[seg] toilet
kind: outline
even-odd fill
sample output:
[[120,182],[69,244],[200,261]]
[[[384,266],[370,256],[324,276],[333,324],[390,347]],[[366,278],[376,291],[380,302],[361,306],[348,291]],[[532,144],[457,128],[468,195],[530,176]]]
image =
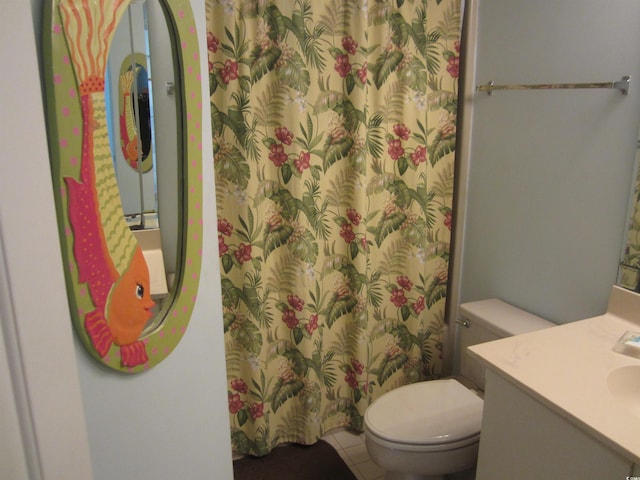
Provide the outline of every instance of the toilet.
[[371,459],[386,471],[385,480],[431,480],[442,479],[449,475],[457,479],[474,478],[473,470],[477,460],[483,404],[481,396],[484,388],[484,368],[467,354],[467,347],[473,345],[555,326],[554,324],[497,299],[490,299],[460,304],[458,322],[459,328],[460,377],[414,383],[400,387],[384,394],[371,404],[365,412],[364,426],[366,446]]

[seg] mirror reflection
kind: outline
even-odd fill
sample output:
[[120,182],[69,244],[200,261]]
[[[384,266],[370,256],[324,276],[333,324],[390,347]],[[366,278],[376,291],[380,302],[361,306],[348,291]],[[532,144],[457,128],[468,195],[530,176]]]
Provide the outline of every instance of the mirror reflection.
[[640,292],[640,167],[640,132],[639,130],[636,148],[635,172],[628,211],[628,219],[627,230],[625,236],[625,242],[619,267],[617,284],[625,288]]
[[[156,313],[162,306],[162,301],[167,298],[176,275],[178,216],[178,174],[177,115],[176,97],[173,92],[174,76],[170,37],[163,10],[158,1],[132,1],[117,27],[109,53],[107,69],[106,101],[108,105],[108,129],[116,176],[126,220],[142,249],[150,271],[151,293],[156,305]],[[156,314],[144,330],[151,331],[159,320]]]

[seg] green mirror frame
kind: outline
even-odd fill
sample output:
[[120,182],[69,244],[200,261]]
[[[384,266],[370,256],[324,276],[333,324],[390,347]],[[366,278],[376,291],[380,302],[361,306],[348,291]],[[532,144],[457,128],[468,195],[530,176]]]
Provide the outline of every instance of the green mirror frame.
[[147,267],[133,234],[126,225],[118,192],[105,117],[104,85],[106,62],[114,30],[132,0],[50,0],[45,3],[43,49],[49,147],[60,238],[71,316],[78,337],[91,355],[103,365],[124,373],[137,373],[155,366],[171,353],[185,333],[197,295],[200,275],[202,248],[202,103],[199,40],[189,0],[160,0],[172,38],[176,91],[180,98],[178,103],[179,169],[176,173],[179,182],[180,222],[178,261],[175,280],[169,296],[152,318]]

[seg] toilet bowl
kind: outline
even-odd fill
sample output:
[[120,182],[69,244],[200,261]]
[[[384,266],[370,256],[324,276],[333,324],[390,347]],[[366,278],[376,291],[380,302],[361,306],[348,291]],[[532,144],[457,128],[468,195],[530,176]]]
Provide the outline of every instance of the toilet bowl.
[[483,402],[479,392],[466,386],[470,384],[480,389],[484,387],[484,369],[467,356],[466,346],[555,326],[549,322],[496,299],[491,299],[460,305],[459,324],[463,326],[460,333],[461,367],[462,381],[452,378],[415,383],[400,387],[384,394],[371,404],[365,412],[364,425],[366,446],[371,459],[386,471],[385,480],[436,480],[452,474],[459,474],[454,478],[473,478],[479,445]]
[[479,396],[454,379],[447,379],[410,384],[393,390],[382,396],[365,411],[365,436],[367,449],[372,460],[387,471],[387,479],[410,480],[442,478],[444,474],[472,469],[477,459],[483,403]]

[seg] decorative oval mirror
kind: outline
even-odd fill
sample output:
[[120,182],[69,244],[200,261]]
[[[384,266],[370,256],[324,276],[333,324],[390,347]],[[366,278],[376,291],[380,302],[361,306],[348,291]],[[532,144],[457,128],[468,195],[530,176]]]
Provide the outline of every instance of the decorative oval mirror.
[[[79,337],[93,357],[112,369],[129,373],[141,372],[159,363],[175,348],[185,332],[197,293],[201,261],[202,224],[201,129],[201,82],[197,33],[189,0],[146,0],[99,0],[50,0],[45,7],[45,25],[51,26],[44,36],[46,93],[49,144],[60,236],[71,315]],[[147,29],[146,9],[162,12],[172,55],[165,48],[160,58],[173,69],[168,83],[176,88],[155,91],[170,97],[174,112],[164,116],[163,131],[154,133],[153,104],[168,101],[154,96],[148,55],[131,43],[133,51],[120,57],[116,39],[125,24],[133,36],[135,8],[145,16],[142,29]],[[128,162],[126,169],[137,175],[139,206],[130,212],[124,207],[129,186],[120,177],[119,156]],[[175,148],[158,148],[155,139],[174,137]],[[144,202],[145,176],[151,179],[151,201]],[[152,161],[144,164],[145,150]],[[129,60],[130,69],[121,66]]]

